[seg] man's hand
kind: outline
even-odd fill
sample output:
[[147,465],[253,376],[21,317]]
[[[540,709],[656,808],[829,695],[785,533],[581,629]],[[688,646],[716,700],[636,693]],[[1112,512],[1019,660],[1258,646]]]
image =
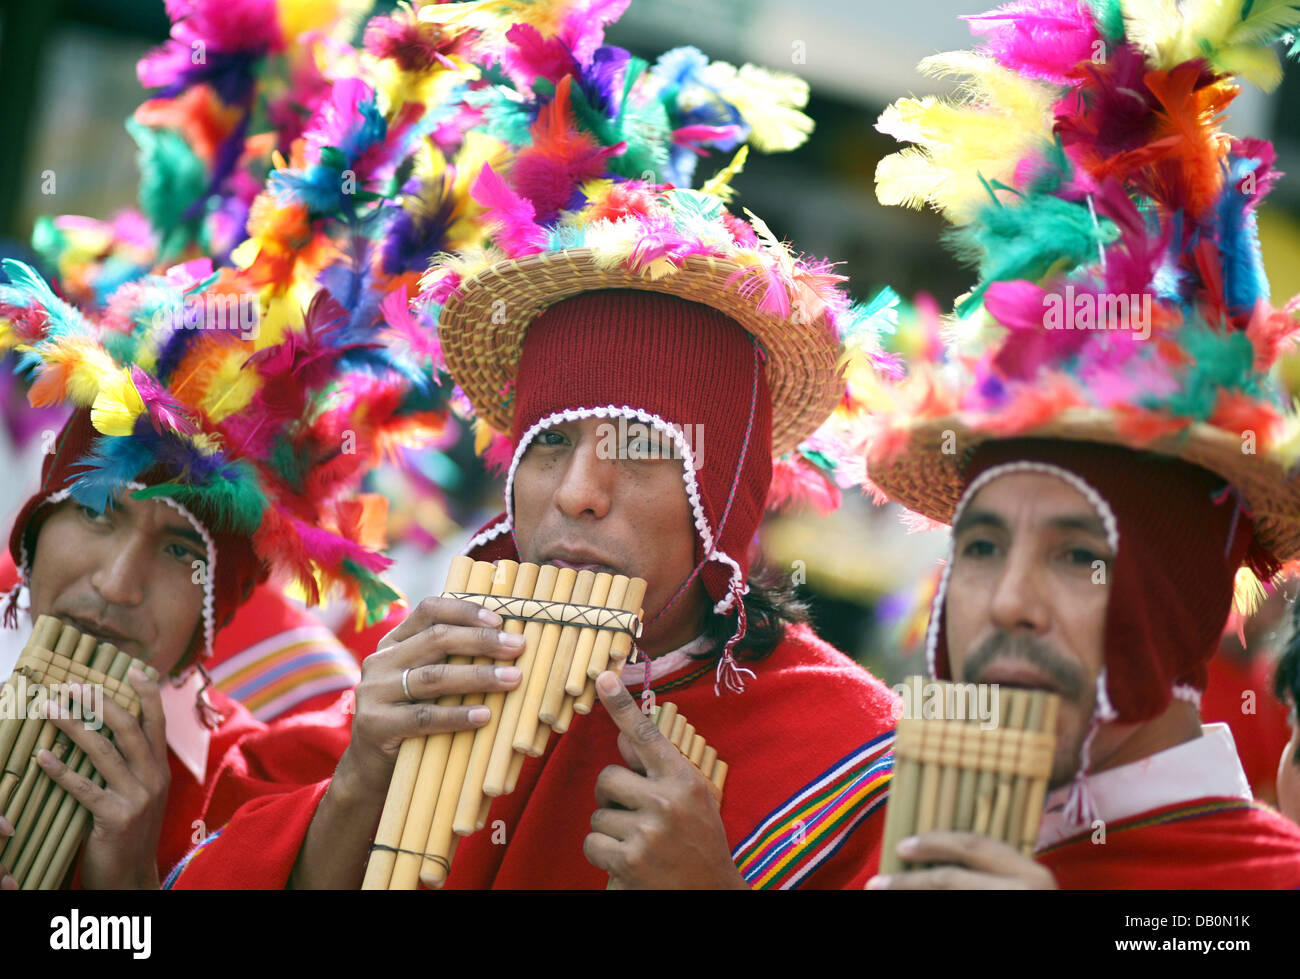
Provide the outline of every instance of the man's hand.
[[[157,682],[133,667],[127,678],[141,699],[141,718],[139,722],[109,696],[102,697],[103,721],[113,735],[113,741],[87,726],[84,717],[75,719],[55,702],[47,702],[48,719],[82,749],[106,784],[101,787],[68,767],[49,750],[41,750],[36,758],[46,774],[89,811],[94,821],[81,858],[81,883],[85,889],[157,889],[160,885],[157,867],[157,851],[170,782],[163,709]],[[89,697],[83,692],[77,699],[84,705]],[[74,686],[74,697],[82,691]]]
[[[355,692],[355,713],[350,741],[312,821],[288,883],[295,889],[356,889],[362,881],[369,843],[380,817],[401,743],[409,738],[479,728],[488,722],[491,712],[487,706],[438,706],[436,700],[443,696],[509,691],[520,684],[520,670],[509,663],[524,650],[524,636],[501,632],[502,617],[471,602],[433,596],[423,600],[362,664],[362,679]],[[501,661],[494,665],[449,664],[451,656],[488,657]]]
[[[519,685],[520,671],[509,663],[524,650],[524,636],[501,633],[502,617],[472,603],[450,598],[425,598],[406,619],[382,640],[376,652],[362,660],[362,679],[355,693],[356,712],[349,745],[335,775],[360,791],[384,800],[400,746],[407,738],[478,728],[486,724],[491,714],[486,706],[437,707],[436,700],[441,696],[507,691]],[[494,665],[453,665],[446,662],[450,656],[486,656],[504,661]],[[408,697],[402,686],[403,673],[407,670]]]
[[748,889],[732,861],[720,814],[706,780],[659,731],[612,672],[603,672],[596,682],[599,697],[620,730],[619,748],[630,769],[615,765],[607,766],[598,777],[595,793],[598,806],[591,819],[592,832],[584,842],[584,854],[589,862],[608,873],[615,888],[678,889]]
[[927,890],[932,889],[1056,889],[1056,882],[1048,869],[1004,843],[969,832],[936,831],[902,840],[897,847],[898,856],[908,862],[946,864],[929,868],[873,877],[866,884],[867,889]]

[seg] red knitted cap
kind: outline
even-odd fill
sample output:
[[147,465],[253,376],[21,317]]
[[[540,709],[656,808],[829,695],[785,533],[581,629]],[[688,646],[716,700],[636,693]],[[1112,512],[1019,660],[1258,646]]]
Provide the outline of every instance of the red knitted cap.
[[[79,465],[91,451],[98,434],[92,426],[89,409],[80,409],[71,416],[57,438],[53,452],[43,462],[40,488],[23,506],[11,530],[9,549],[22,580],[26,583],[40,527],[56,505],[68,495],[67,491],[80,473]],[[267,572],[252,550],[250,538],[211,531],[206,517],[201,513],[194,513],[173,501],[167,502],[200,526],[202,532],[210,538],[215,552],[208,555],[209,574],[204,613],[204,635],[196,650],[191,650],[185,657],[184,664],[192,662],[197,654],[210,657],[212,633],[228,622],[256,584],[266,579]],[[144,485],[153,485],[168,480],[173,475],[155,470],[139,478]]]
[[[967,503],[980,476],[1020,462],[1045,464],[1071,474],[1096,493],[1093,503],[1104,523],[1114,527],[1118,540],[1111,576],[1104,634],[1105,682],[1099,700],[1100,721],[1140,722],[1160,715],[1176,695],[1196,702],[1207,681],[1207,663],[1215,652],[1231,606],[1235,575],[1253,546],[1253,521],[1222,478],[1182,460],[1104,444],[1029,439],[985,442],[978,447],[966,469],[967,489],[958,510]],[[929,643],[935,677],[949,678],[951,672],[943,614],[947,575],[931,609],[934,625]],[[1103,693],[1109,698],[1110,712],[1100,700]]]
[[[684,457],[683,483],[695,517],[697,567],[716,612],[727,612],[743,592],[748,571],[750,546],[760,521],[771,478],[771,406],[761,346],[738,323],[715,309],[665,294],[626,290],[607,290],[581,294],[552,305],[531,323],[525,339],[515,388],[514,439],[517,445],[507,481],[507,514],[490,523],[471,543],[471,553],[484,560],[516,556],[513,538],[513,474],[524,451],[538,432],[560,421],[589,417],[624,417],[652,425],[676,439]],[[649,609],[648,619],[662,611]]]

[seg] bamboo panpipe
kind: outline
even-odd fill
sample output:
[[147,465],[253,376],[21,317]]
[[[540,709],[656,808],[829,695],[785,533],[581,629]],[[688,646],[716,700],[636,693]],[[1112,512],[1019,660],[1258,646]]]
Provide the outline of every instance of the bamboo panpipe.
[[40,750],[49,750],[73,770],[102,786],[103,782],[83,750],[53,724],[39,716],[45,704],[60,704],[53,692],[60,687],[88,684],[99,685],[105,694],[138,719],[142,710],[140,700],[125,678],[132,665],[156,680],[157,674],[153,668],[51,616],[39,616],[32,634],[5,686],[5,700],[15,705],[22,699],[26,708],[24,687],[35,687],[35,697],[25,717],[17,715],[0,720],[0,761],[4,770],[0,782],[0,808],[14,827],[14,833],[0,848],[0,859],[22,890],[53,889],[65,879],[89,829],[90,813],[47,776],[34,759]]
[[[438,887],[446,878],[458,838],[485,827],[492,798],[513,791],[526,758],[544,755],[551,734],[566,731],[576,713],[587,713],[595,699],[594,679],[604,669],[620,672],[640,631],[640,606],[645,594],[645,581],[622,576],[504,561],[493,563],[455,558],[442,596],[469,600],[499,613],[505,621],[503,631],[524,635],[524,648],[515,661],[523,678],[510,692],[439,698],[439,706],[485,704],[492,713],[488,723],[475,730],[408,740],[401,746],[363,882],[363,889],[414,889],[420,882]],[[575,694],[569,681],[580,675],[584,681]],[[469,658],[451,657],[449,663],[469,663]]]
[[[890,873],[912,868],[898,859],[895,848],[905,837],[933,830],[953,829],[987,835],[1032,856],[1053,763],[1059,698],[1047,692],[992,688],[998,695],[995,701],[987,688],[972,684],[955,684],[912,677],[905,681],[914,715],[920,712],[924,687],[927,702],[940,702],[944,709],[900,718],[894,747],[895,767],[885,825],[880,873]],[[1001,706],[988,730],[975,710],[952,710],[960,700],[968,706],[998,702]]]

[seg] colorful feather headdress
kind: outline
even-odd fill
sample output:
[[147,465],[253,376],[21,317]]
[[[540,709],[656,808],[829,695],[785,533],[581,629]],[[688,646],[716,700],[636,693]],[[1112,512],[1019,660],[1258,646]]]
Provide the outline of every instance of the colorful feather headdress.
[[28,398],[36,407],[66,402],[88,411],[98,436],[70,492],[79,502],[102,511],[126,484],[148,482],[134,497],[171,499],[199,520],[210,533],[245,535],[265,568],[298,586],[312,603],[337,589],[355,602],[368,622],[377,622],[396,595],[379,577],[389,561],[382,555],[384,500],[355,492],[363,473],[401,445],[421,443],[441,431],[442,413],[431,411],[426,378],[381,341],[381,324],[359,325],[351,312],[322,287],[304,313],[302,324],[275,338],[262,329],[260,298],[241,290],[238,276],[229,270],[213,273],[210,261],[198,260],[123,285],[110,298],[102,315],[89,318],[61,300],[32,269],[15,261],[3,263],[12,284],[0,287],[0,348],[13,347],[32,382]]
[[1269,44],[1300,28],[1300,6],[1280,0],[1021,0],[969,19],[980,41],[974,51],[939,55],[922,62],[922,69],[961,80],[956,99],[902,99],[885,109],[877,128],[914,145],[880,162],[876,189],[883,204],[932,205],[953,223],[948,241],[979,270],[979,280],[943,324],[941,340],[911,360],[905,381],[873,391],[873,411],[861,433],[871,482],[881,495],[945,523],[962,492],[961,465],[979,441],[1025,435],[1112,443],[1175,455],[1220,474],[1245,496],[1262,544],[1282,561],[1300,554],[1300,420],[1269,372],[1300,334],[1300,296],[1280,309],[1271,305],[1256,232],[1256,208],[1278,178],[1270,143],[1223,132],[1220,118],[1238,91],[1236,77],[1270,88],[1280,81],[1280,60]]
[[[694,47],[669,51],[653,65],[602,43],[604,26],[626,7],[626,0],[589,0],[586,4],[492,1],[423,7],[420,20],[447,25],[473,25],[487,56],[477,64],[484,83],[471,90],[466,101],[484,116],[484,129],[509,147],[509,161],[482,167],[470,189],[484,210],[490,240],[484,246],[438,256],[424,278],[414,314],[435,329],[450,372],[478,417],[483,444],[496,433],[509,433],[513,414],[512,389],[524,332],[540,312],[564,298],[600,288],[659,291],[718,308],[757,336],[767,352],[776,461],[772,505],[806,502],[828,508],[839,501],[832,473],[838,454],[816,440],[807,441],[844,396],[844,384],[837,368],[843,334],[858,332],[865,347],[872,317],[866,307],[852,305],[832,264],[795,255],[760,219],[747,212],[748,221],[729,212],[730,182],[741,171],[750,147],[765,151],[790,149],[804,142],[812,122],[801,111],[808,89],[799,78],[745,66],[711,62]],[[713,150],[731,154],[730,162],[697,189],[691,189],[699,157]],[[504,435],[497,434],[490,456],[510,455]]]

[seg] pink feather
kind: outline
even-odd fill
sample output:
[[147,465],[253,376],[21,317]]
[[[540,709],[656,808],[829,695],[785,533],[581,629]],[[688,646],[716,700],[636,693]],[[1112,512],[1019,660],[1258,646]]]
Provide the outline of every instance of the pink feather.
[[784,511],[810,508],[823,516],[835,511],[841,503],[841,492],[821,471],[798,455],[774,460],[772,467],[772,478],[765,507],[772,511]]
[[546,231],[536,223],[536,212],[532,203],[515,193],[486,163],[471,187],[471,197],[486,209],[484,223],[494,226],[494,241],[511,259],[541,252],[546,246],[547,240]]
[[1092,59],[1100,38],[1084,0],[1017,0],[982,14],[963,16],[970,24],[972,33],[982,38],[981,50],[1008,68],[1028,77],[1044,79],[1057,84],[1066,84],[1077,64]]

